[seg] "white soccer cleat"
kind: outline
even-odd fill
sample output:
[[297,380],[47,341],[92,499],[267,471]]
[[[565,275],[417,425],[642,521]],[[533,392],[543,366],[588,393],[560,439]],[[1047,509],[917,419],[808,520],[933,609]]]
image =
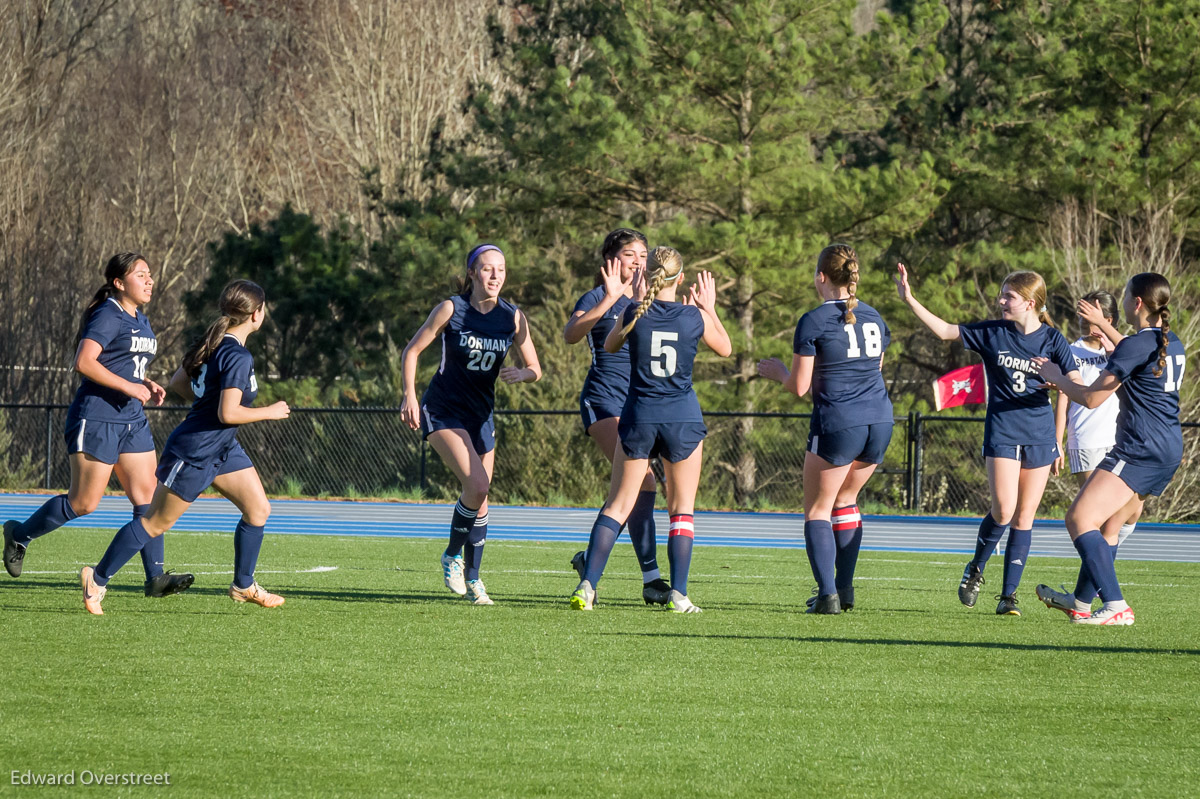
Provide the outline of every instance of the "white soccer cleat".
[[464,577],[464,561],[461,555],[452,557],[443,553],[440,560],[443,571],[445,586],[457,595],[462,596],[466,595],[467,589]]
[[466,598],[475,605],[493,605],[494,603],[487,594],[484,584],[481,580],[477,579],[465,582],[465,590]]
[[1043,584],[1038,584],[1035,590],[1037,598],[1045,604],[1047,608],[1060,610],[1066,614],[1069,620],[1076,621],[1090,616],[1090,610],[1086,612],[1077,609],[1074,594],[1056,591]]
[[671,611],[677,613],[699,613],[703,610],[692,603],[688,597],[675,589],[671,589],[666,607]]
[[1132,626],[1134,622],[1134,613],[1132,608],[1128,606],[1118,609],[1111,608],[1105,605],[1088,616],[1081,615],[1072,619],[1073,623],[1112,626]]
[[577,588],[570,599],[570,605],[573,610],[579,610],[588,611],[593,610],[596,592],[588,580],[584,580],[579,583]]

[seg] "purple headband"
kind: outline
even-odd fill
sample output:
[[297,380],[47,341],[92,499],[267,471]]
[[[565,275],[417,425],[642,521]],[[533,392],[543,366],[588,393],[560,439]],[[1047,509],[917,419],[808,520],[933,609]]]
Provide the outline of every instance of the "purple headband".
[[500,252],[503,256],[503,252],[500,247],[490,244],[483,244],[476,247],[469,255],[467,261],[467,267],[468,271],[472,267],[479,256],[484,253],[490,251],[495,251]]

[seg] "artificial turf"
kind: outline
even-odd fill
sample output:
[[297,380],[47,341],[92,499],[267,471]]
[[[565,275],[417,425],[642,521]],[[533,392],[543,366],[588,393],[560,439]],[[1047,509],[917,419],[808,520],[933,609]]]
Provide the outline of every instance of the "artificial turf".
[[[232,535],[170,533],[167,565],[197,573],[196,585],[183,596],[146,600],[138,558],[111,582],[102,618],[85,614],[75,572],[101,555],[113,531],[69,529],[41,538],[30,549],[19,581],[0,574],[3,686],[0,696],[0,795],[346,796],[571,797],[832,796],[1197,795],[1200,771],[1200,564],[1119,561],[1118,568],[1138,622],[1128,629],[1074,626],[1033,599],[1033,585],[1073,581],[1077,560],[1032,558],[1020,594],[1023,618],[995,617],[990,581],[973,611],[957,603],[958,557],[864,551],[858,571],[856,609],[835,618],[802,614],[812,581],[803,551],[699,547],[689,592],[704,614],[687,616],[643,606],[630,545],[616,549],[593,613],[572,612],[567,601],[578,580],[568,566],[572,544],[498,542],[487,545],[483,575],[496,606],[474,607],[443,589],[435,540],[267,535],[258,580],[288,601],[271,611],[229,601]],[[171,787],[83,787],[84,773],[169,773]],[[13,785],[26,774],[76,774],[72,788]],[[999,580],[998,560],[987,577]]]

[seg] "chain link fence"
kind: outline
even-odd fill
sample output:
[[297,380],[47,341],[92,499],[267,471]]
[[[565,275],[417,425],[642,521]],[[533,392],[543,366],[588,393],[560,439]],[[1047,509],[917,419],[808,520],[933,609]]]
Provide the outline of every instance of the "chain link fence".
[[[244,426],[238,433],[270,493],[292,496],[454,499],[458,483],[416,431],[408,429],[396,408],[336,409],[295,407],[289,420]],[[884,462],[859,499],[874,512],[908,510],[932,514],[981,515],[990,505],[985,466],[981,454],[983,416],[931,416],[915,413],[895,419],[892,439]],[[803,505],[802,471],[809,423],[808,414],[706,413],[705,467],[696,504],[701,508],[799,510]],[[575,411],[497,411],[496,420],[497,455],[492,497],[499,503],[599,506],[607,491],[611,469],[584,432]],[[0,489],[66,489],[70,476],[63,435],[67,405],[0,405]],[[1147,507],[1156,518],[1200,521],[1200,477],[1192,467],[1200,453],[1200,424],[1184,424],[1185,461],[1167,493]],[[1044,515],[1061,515],[1079,488],[1074,478],[1066,475],[1050,479],[1042,506]],[[147,415],[158,449],[187,412],[185,407],[147,408]]]

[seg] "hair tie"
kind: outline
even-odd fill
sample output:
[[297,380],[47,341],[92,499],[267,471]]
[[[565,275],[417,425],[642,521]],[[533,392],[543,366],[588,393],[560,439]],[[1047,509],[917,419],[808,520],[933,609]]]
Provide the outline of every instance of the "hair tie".
[[1047,308],[1044,304],[1039,310],[1039,313],[1047,313]]
[[467,261],[467,270],[471,269],[478,257],[484,253],[490,251],[495,251],[499,252],[503,255],[501,248],[492,244],[480,244],[469,253]]

